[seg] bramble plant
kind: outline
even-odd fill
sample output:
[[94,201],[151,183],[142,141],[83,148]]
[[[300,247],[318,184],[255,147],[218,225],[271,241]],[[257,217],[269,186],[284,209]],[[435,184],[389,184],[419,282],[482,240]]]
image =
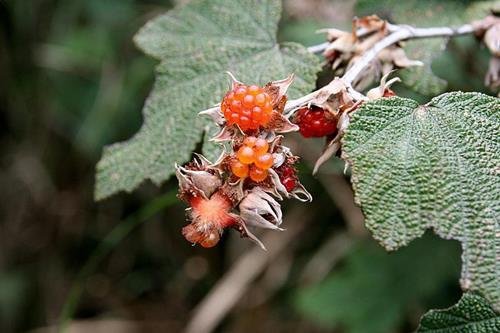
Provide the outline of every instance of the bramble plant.
[[[363,210],[366,226],[385,249],[392,251],[406,245],[430,228],[440,237],[460,241],[462,248],[462,276],[460,282],[465,293],[458,305],[444,312],[432,311],[423,318],[419,332],[500,332],[500,217],[499,98],[476,92],[444,92],[447,83],[432,72],[431,62],[442,49],[443,42],[455,36],[473,34],[491,51],[490,67],[484,81],[493,91],[500,86],[500,21],[497,2],[483,2],[470,5],[448,1],[439,4],[464,13],[453,17],[443,17],[438,27],[426,16],[418,17],[419,27],[411,26],[412,19],[404,20],[417,2],[410,1],[401,6],[401,24],[395,24],[374,15],[353,19],[352,31],[325,28],[326,42],[308,48],[296,43],[278,43],[276,35],[281,9],[280,0],[194,0],[148,22],[135,37],[136,44],[147,54],[159,60],[156,82],[143,110],[144,124],[137,134],[128,141],[106,147],[97,168],[95,198],[101,200],[120,191],[130,192],[147,179],[159,185],[175,173],[179,182],[179,198],[187,203],[188,224],[181,231],[188,242],[206,247],[216,246],[224,230],[231,228],[266,248],[253,232],[254,227],[281,230],[282,216],[280,201],[291,198],[308,201],[313,199],[299,181],[297,165],[299,158],[282,141],[286,133],[297,131],[305,138],[324,137],[325,144],[314,168],[314,174],[327,159],[340,156],[350,171],[356,202]],[[423,106],[411,99],[397,96],[390,86],[399,81],[416,92],[437,96]],[[328,84],[315,88],[322,64],[333,77]],[[364,11],[371,14],[377,11],[372,2],[366,1]],[[196,146],[201,140],[202,152],[189,161]]]

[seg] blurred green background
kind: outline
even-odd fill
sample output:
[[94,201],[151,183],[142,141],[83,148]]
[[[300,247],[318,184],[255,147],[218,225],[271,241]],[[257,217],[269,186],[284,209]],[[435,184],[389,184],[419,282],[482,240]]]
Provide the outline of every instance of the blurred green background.
[[[137,131],[141,123],[141,107],[153,83],[155,62],[140,53],[132,44],[132,36],[149,19],[174,6],[177,1],[157,0],[0,0],[0,332],[54,332],[62,320],[72,332],[180,332],[189,322],[222,332],[405,332],[415,330],[421,314],[430,308],[448,306],[459,300],[460,248],[457,242],[440,240],[429,234],[396,253],[387,253],[370,238],[362,223],[362,216],[354,202],[340,159],[329,162],[317,177],[310,176],[311,166],[321,149],[322,142],[290,136],[287,143],[305,159],[301,165],[302,180],[316,199],[310,205],[291,201],[284,206],[286,232],[263,235],[270,252],[263,252],[234,233],[226,233],[220,245],[212,249],[193,247],[182,238],[180,230],[184,224],[184,206],[175,199],[176,182],[171,180],[159,188],[147,183],[132,194],[121,194],[98,204],[93,201],[94,168],[104,145],[127,139]],[[287,0],[280,28],[279,39],[298,41],[308,46],[323,42],[323,35],[314,33],[316,29],[328,27],[349,28],[351,19],[357,12],[356,1]],[[447,51],[433,63],[434,72],[449,80],[449,89],[488,91],[481,85],[489,57],[471,36],[450,41]],[[430,98],[398,86],[397,93],[424,101]],[[208,294],[221,306],[210,309],[199,306]],[[390,16],[391,8],[388,4],[382,15]],[[231,305],[225,310],[221,305],[228,300]]]

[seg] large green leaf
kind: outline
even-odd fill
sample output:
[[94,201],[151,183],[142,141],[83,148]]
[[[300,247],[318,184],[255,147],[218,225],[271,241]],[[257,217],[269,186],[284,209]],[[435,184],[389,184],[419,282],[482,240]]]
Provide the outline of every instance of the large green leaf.
[[352,178],[357,203],[361,205],[366,218],[366,224],[375,238],[389,250],[393,250],[422,235],[427,228],[431,228],[443,238],[460,240],[463,250],[462,258],[463,262],[461,284],[464,289],[478,290],[488,298],[496,308],[500,308],[500,224],[499,220],[500,212],[500,124],[499,119],[500,99],[477,93],[454,92],[441,95],[422,106],[412,100],[397,97],[366,103],[354,114],[343,143],[343,156],[352,165]]
[[[458,26],[483,17],[485,11],[469,11],[465,14],[469,1],[444,0],[409,0],[405,1],[395,0],[357,0],[357,14],[362,15],[377,14],[382,17],[388,19],[393,23],[413,25],[419,27],[442,26]],[[422,60],[424,66],[412,67],[402,70],[399,75],[405,85],[424,95],[433,96],[443,92],[447,85],[446,81],[433,74],[431,67],[432,61],[440,55],[445,48],[446,38],[437,38],[431,39],[427,38],[419,40],[417,39],[408,41],[404,45],[406,52],[411,59]],[[495,3],[491,0],[490,4]]]
[[263,84],[272,80],[284,78],[293,72],[297,75],[288,95],[296,97],[313,89],[320,61],[301,45],[292,43],[277,44],[276,35],[281,9],[281,1],[263,0],[243,0],[237,1],[215,0],[197,0],[154,19],[145,25],[135,37],[135,42],[146,53],[162,61],[157,68],[157,78],[152,91],[144,106],[144,124],[132,139],[106,147],[101,160],[97,166],[95,197],[101,199],[122,190],[131,191],[148,178],[158,185],[172,175],[175,162],[180,163],[187,161],[209,123],[207,119],[196,116],[198,112],[217,103],[227,89],[229,81],[225,71],[232,71],[242,82]]
[[488,303],[484,298],[478,295],[468,293],[463,295],[462,299],[455,305],[448,309],[442,310],[431,310],[423,316],[419,328],[417,332],[421,333],[425,332],[430,333],[495,333],[500,332],[500,317]]
[[346,333],[379,333],[396,332],[408,316],[415,314],[415,308],[444,305],[440,300],[448,296],[441,291],[454,283],[460,273],[459,246],[454,242],[441,240],[434,236],[428,235],[398,252],[389,254],[373,242],[365,241],[356,245],[346,257],[345,262],[339,269],[335,270],[321,283],[301,289],[297,295],[295,304],[300,312],[317,323],[328,328],[342,327]]

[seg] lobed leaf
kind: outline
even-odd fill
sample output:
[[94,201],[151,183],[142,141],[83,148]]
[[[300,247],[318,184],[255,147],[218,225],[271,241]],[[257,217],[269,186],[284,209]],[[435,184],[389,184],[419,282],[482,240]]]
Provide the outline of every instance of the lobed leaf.
[[436,233],[445,239],[456,239],[462,243],[462,274],[461,283],[463,288],[482,292],[496,309],[500,309],[500,221],[500,157],[500,124],[499,119],[500,99],[478,93],[453,92],[440,95],[421,107],[414,100],[397,97],[366,103],[354,114],[343,141],[343,157],[352,165],[352,182],[355,190],[357,203],[361,205],[366,218],[366,224],[376,238],[387,250],[395,250],[422,235],[427,228],[433,228]]
[[420,325],[417,333],[463,333],[467,332],[495,333],[500,332],[500,317],[482,296],[474,294],[466,293],[456,305],[444,310],[431,310],[422,317]]
[[[218,103],[229,86],[229,81],[225,71],[232,71],[242,82],[262,84],[285,77],[292,73],[296,73],[296,79],[289,91],[289,96],[296,97],[313,89],[320,61],[302,46],[294,43],[278,44],[276,39],[277,27],[281,10],[281,2],[270,0],[248,0],[236,1],[214,0],[196,0],[156,18],[145,25],[135,37],[136,44],[147,54],[160,60],[156,73],[156,81],[143,109],[144,122],[138,133],[128,141],[114,144],[105,148],[101,159],[97,165],[95,199],[103,199],[119,191],[131,191],[148,178],[159,185],[173,174],[175,163],[183,163],[188,160],[205,130],[209,130],[209,120],[197,116],[198,112]],[[203,148],[216,156],[215,146]]]

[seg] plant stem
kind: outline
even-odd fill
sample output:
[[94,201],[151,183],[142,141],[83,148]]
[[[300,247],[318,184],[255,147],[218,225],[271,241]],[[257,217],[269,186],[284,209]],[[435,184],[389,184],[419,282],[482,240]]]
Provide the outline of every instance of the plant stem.
[[[467,34],[474,33],[477,28],[469,23],[456,28],[443,27],[418,28],[407,25],[396,25],[387,23],[386,27],[389,34],[364,53],[361,58],[351,66],[340,79],[346,86],[348,91],[355,100],[367,100],[367,97],[353,88],[352,83],[357,77],[383,49],[400,41],[419,38],[452,37]],[[288,118],[300,107],[308,104],[316,97],[323,92],[327,92],[333,82],[340,78],[336,78],[327,85],[313,92],[294,100],[290,100],[285,104],[284,113]],[[321,44],[311,46],[307,48],[310,53],[321,53],[330,45],[329,41]],[[357,32],[358,37],[364,36],[370,32],[360,28]],[[201,112],[219,109],[218,105]]]
[[474,26],[467,24],[455,29],[447,27],[421,28],[413,28],[415,27],[401,25],[393,32],[383,39],[376,43],[373,47],[363,54],[363,56],[342,76],[342,80],[346,83],[350,85],[362,71],[377,55],[381,51],[387,47],[400,41],[417,38],[449,37],[457,36],[474,32]]

